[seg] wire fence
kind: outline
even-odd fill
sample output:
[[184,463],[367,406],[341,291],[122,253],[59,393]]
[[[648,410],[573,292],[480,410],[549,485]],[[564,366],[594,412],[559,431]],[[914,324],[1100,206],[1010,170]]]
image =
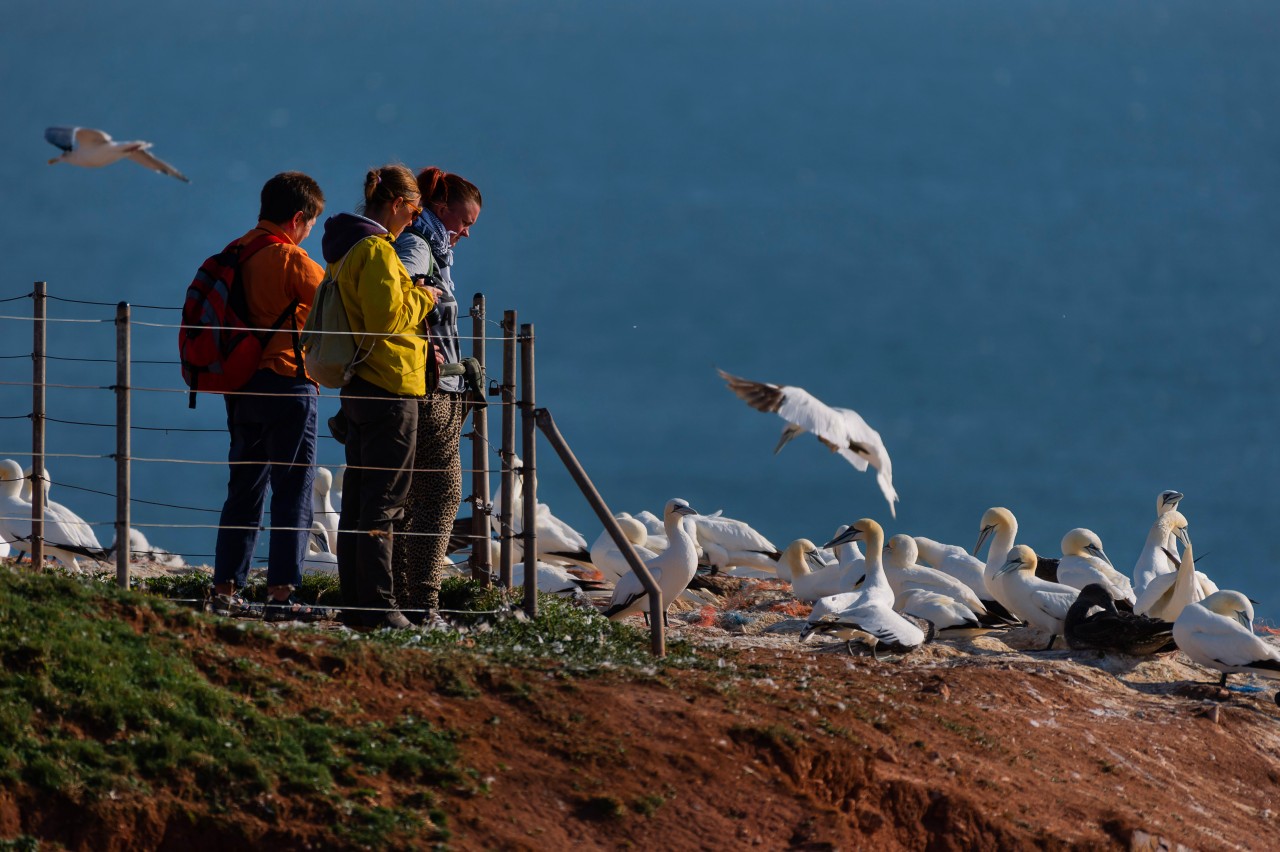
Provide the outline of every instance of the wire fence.
[[[174,454],[121,454],[117,440],[117,451],[86,452],[95,442],[93,438],[76,438],[69,449],[44,448],[43,434],[47,424],[87,431],[138,434],[146,436],[228,435],[226,426],[164,424],[115,420],[73,415],[106,410],[111,403],[84,399],[95,394],[125,395],[123,409],[132,412],[131,398],[137,394],[191,394],[190,387],[85,382],[87,365],[113,365],[128,372],[135,365],[179,368],[180,360],[167,358],[131,358],[131,345],[117,346],[113,357],[53,353],[41,338],[51,328],[83,329],[87,326],[111,326],[119,332],[122,308],[125,312],[126,335],[136,335],[151,349],[157,348],[155,336],[192,327],[173,322],[133,320],[132,309],[181,314],[181,307],[118,303],[51,295],[38,284],[35,291],[0,299],[0,304],[11,304],[26,300],[36,303],[30,316],[12,312],[0,314],[0,322],[35,323],[39,328],[32,351],[0,354],[0,360],[15,361],[22,359],[68,365],[76,374],[70,377],[44,375],[44,369],[33,370],[30,380],[17,380],[11,371],[0,382],[0,388],[23,388],[75,393],[78,397],[66,406],[66,416],[56,416],[41,402],[39,411],[0,414],[0,420],[29,420],[32,425],[32,447],[0,449],[0,458],[40,459],[42,468],[48,460],[109,461],[119,466],[137,464],[203,468],[262,467],[261,461],[226,459],[226,444],[221,444],[221,458]],[[460,472],[473,478],[473,493],[465,497],[479,517],[470,536],[430,531],[397,530],[396,535],[449,538],[468,541],[488,540],[491,525],[488,480],[492,470],[501,471],[504,460],[514,459],[514,450],[504,451],[487,440],[487,429],[475,426],[462,436],[473,443],[473,464],[456,468],[397,468],[369,465],[337,465],[338,470],[384,471],[403,470],[411,474]],[[165,510],[158,518],[129,519],[131,529],[202,531],[235,530],[261,532],[320,532],[316,527],[303,528],[269,524],[171,523],[166,517],[171,510],[221,515],[223,509],[177,501],[153,500],[127,495],[127,505]],[[521,340],[514,332],[514,312],[509,312],[510,321],[498,322],[485,317],[483,296],[477,295],[470,314],[476,334],[458,337],[472,343],[472,356],[487,364],[486,348],[498,344],[508,346]],[[519,406],[512,393],[497,392],[514,379],[506,376],[490,388],[478,388],[486,397],[486,407],[472,407],[473,419],[486,415],[488,404],[500,409]],[[48,316],[48,302],[114,310],[115,316]],[[119,492],[46,477],[43,486],[50,491],[52,486],[120,501]],[[11,527],[25,521],[29,532],[37,508],[32,504],[32,516],[13,512],[13,505],[0,509],[0,523]],[[42,520],[46,527],[39,532],[53,545],[75,543],[56,541],[49,525],[59,523],[59,516],[45,507]],[[330,495],[318,489],[314,507],[316,518],[339,514],[326,504]],[[107,520],[86,521],[75,515],[74,527],[121,527],[120,515]],[[386,399],[317,390],[317,400]],[[322,459],[314,463],[271,461],[271,467],[326,467]],[[235,397],[287,397],[291,394],[237,391]],[[322,426],[315,438],[332,446],[340,442]],[[175,548],[185,558],[210,558],[189,548]],[[364,337],[425,337],[425,334],[370,334]],[[29,496],[32,465],[26,465],[22,475]],[[83,349],[85,331],[77,329],[74,346]],[[211,450],[211,443],[188,442],[185,447]],[[182,483],[190,477],[177,472],[175,480]],[[248,329],[259,332],[277,333],[276,329]],[[259,551],[268,543],[260,539],[255,545]],[[254,553],[255,561],[264,561],[267,557]],[[200,391],[210,397],[227,394]],[[335,533],[358,532],[334,528]],[[489,328],[497,328],[503,333],[491,334]],[[487,571],[487,547],[483,549]]]

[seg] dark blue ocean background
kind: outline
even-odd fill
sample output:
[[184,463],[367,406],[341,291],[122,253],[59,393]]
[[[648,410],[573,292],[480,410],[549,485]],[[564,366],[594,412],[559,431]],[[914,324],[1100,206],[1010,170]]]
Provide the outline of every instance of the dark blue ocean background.
[[[1093,528],[1120,569],[1131,569],[1164,488],[1180,489],[1203,571],[1259,601],[1259,616],[1277,618],[1277,528],[1277,271],[1280,267],[1280,7],[1264,2],[941,0],[603,2],[596,0],[390,4],[247,2],[200,4],[20,2],[8,6],[0,33],[0,230],[5,235],[0,297],[25,294],[41,279],[57,297],[178,306],[199,262],[253,225],[261,182],[284,168],[309,171],[325,189],[330,213],[354,206],[365,169],[388,161],[445,166],[480,185],[486,205],[454,271],[464,299],[482,290],[494,318],[508,307],[536,326],[538,393],[614,510],[658,509],[672,495],[750,522],[781,546],[800,535],[823,541],[838,524],[868,515],[899,531],[972,546],[985,508],[1007,505],[1021,521],[1020,540],[1054,556],[1069,527]],[[803,386],[831,404],[856,408],[885,437],[902,501],[893,521],[873,481],[806,438],[771,456],[782,421],[747,409],[717,379],[715,366],[750,378]],[[189,186],[124,163],[100,171],[46,165],[45,126],[98,126],[120,139],[142,138],[193,179]],[[135,463],[134,495],[156,503],[218,509],[226,467]],[[111,461],[53,457],[54,495],[93,521],[111,521],[114,501],[60,484],[114,490]],[[213,530],[141,526],[217,523],[209,512],[136,504],[133,519],[157,544],[192,555],[212,554]],[[224,417],[214,397],[190,412],[181,393],[137,393],[136,425],[217,429]],[[545,444],[540,452],[539,496],[592,540],[600,528]],[[136,456],[225,459],[225,435],[137,431]],[[51,353],[64,357],[113,359],[111,323],[52,325]],[[113,423],[110,392],[49,389],[51,418]],[[49,451],[104,455],[115,449],[111,429],[51,423]],[[113,364],[54,361],[52,383],[111,385]],[[172,360],[175,331],[137,326],[135,359]],[[0,455],[18,457],[31,449],[28,420],[0,420]],[[0,355],[30,352],[31,323],[2,319]],[[135,365],[136,386],[181,388],[176,365]],[[30,388],[0,385],[4,416],[30,412]],[[53,302],[51,316],[111,319],[113,308]],[[27,360],[0,360],[5,382],[29,380]],[[135,320],[173,324],[176,313],[137,309]],[[0,304],[5,316],[30,316],[30,301]],[[322,461],[337,465],[341,448],[322,440]]]

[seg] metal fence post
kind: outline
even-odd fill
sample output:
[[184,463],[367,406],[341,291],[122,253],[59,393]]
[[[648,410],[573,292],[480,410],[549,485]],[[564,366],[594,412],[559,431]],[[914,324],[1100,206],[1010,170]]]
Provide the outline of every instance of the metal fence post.
[[500,582],[503,588],[510,589],[513,581],[513,535],[512,516],[513,504],[511,497],[514,490],[515,477],[514,473],[516,406],[515,382],[516,374],[516,335],[517,331],[516,314],[515,310],[506,310],[503,319],[503,369],[501,391],[502,429],[500,459],[501,463],[501,491],[504,496],[500,519]]
[[117,584],[122,588],[129,588],[131,551],[130,530],[130,492],[131,416],[130,399],[131,365],[130,305],[126,302],[119,302],[116,313],[116,340],[117,376],[115,388],[116,400],[116,520],[115,527]]
[[[471,563],[472,579],[491,584],[490,520],[491,509],[488,464],[488,433],[487,406],[477,405],[472,408],[472,490],[473,498]],[[484,376],[486,342],[485,331],[485,298],[480,292],[474,295],[471,311],[473,334],[472,356],[478,361]],[[487,390],[482,386],[479,392],[483,395]]]
[[34,283],[33,302],[33,400],[32,423],[32,463],[30,476],[32,492],[31,529],[31,556],[33,568],[38,571],[43,570],[44,554],[44,524],[45,498],[44,492],[46,391],[46,350],[47,282],[39,281]]
[[[524,561],[524,610],[531,619],[537,616],[537,597],[536,488],[536,437],[534,384],[534,328],[532,324],[524,324],[520,330],[522,392],[521,396],[523,469],[522,474],[523,500],[522,540]],[[511,502],[508,495],[506,502]]]
[[549,411],[545,409],[538,409],[535,413],[537,425],[541,429],[610,535],[649,596],[649,614],[652,654],[657,657],[665,657],[665,633],[666,609],[669,602],[664,600],[662,589],[634,549],[558,429]]

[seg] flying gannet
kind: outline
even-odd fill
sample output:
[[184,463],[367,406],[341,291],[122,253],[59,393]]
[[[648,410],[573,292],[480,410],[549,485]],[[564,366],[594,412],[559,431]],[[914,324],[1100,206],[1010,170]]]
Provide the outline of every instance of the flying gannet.
[[829,407],[803,389],[795,386],[783,386],[748,380],[717,370],[730,389],[752,408],[763,412],[776,413],[788,422],[774,450],[775,454],[790,441],[804,432],[810,432],[827,448],[839,454],[860,471],[865,471],[869,465],[877,469],[876,480],[889,506],[892,515],[896,517],[895,505],[899,497],[892,484],[892,464],[880,434],[868,425],[858,413],[849,409]]

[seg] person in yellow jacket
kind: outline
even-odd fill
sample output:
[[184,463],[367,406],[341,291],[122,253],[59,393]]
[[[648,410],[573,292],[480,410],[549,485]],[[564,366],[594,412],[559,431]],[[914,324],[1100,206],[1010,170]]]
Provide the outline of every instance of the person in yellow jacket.
[[341,414],[346,422],[346,470],[337,553],[344,622],[351,627],[403,629],[412,626],[398,608],[392,573],[393,527],[403,516],[416,447],[418,400],[427,392],[428,360],[433,358],[424,322],[437,301],[434,289],[416,285],[395,253],[393,242],[421,211],[421,197],[413,172],[401,165],[388,165],[368,172],[364,184],[364,201],[359,214],[342,213],[325,221],[322,254],[336,280],[359,351],[353,377],[341,391]]

